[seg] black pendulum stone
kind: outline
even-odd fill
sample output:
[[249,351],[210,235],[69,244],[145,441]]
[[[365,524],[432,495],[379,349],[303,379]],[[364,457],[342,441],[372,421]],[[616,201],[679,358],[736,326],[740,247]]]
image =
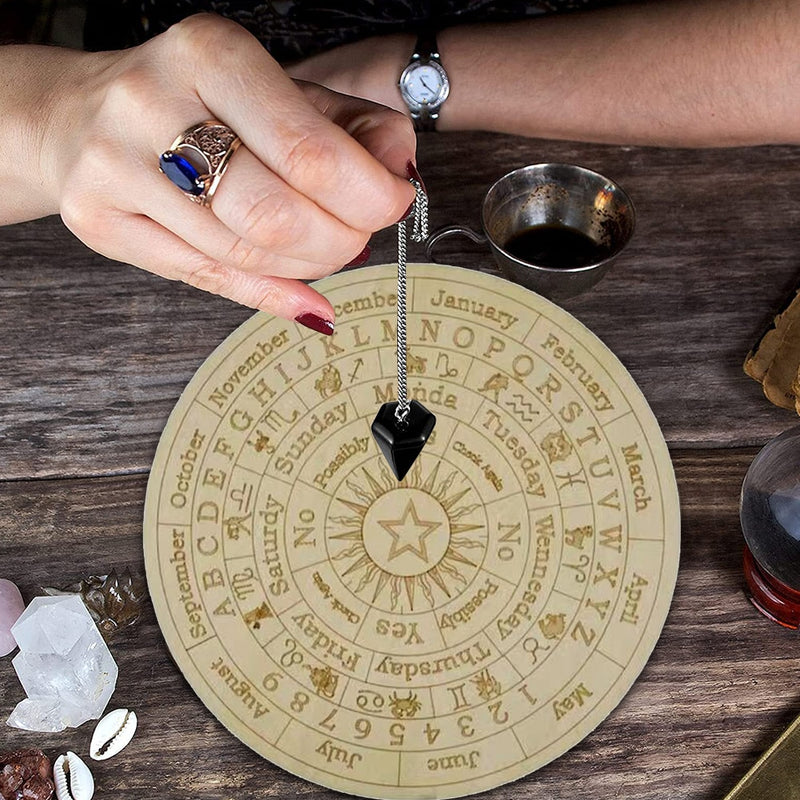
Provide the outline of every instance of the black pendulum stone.
[[409,411],[403,423],[398,422],[396,416],[397,402],[386,403],[382,405],[371,427],[373,437],[399,482],[404,478],[424,447],[436,424],[436,417],[417,401],[410,400]]

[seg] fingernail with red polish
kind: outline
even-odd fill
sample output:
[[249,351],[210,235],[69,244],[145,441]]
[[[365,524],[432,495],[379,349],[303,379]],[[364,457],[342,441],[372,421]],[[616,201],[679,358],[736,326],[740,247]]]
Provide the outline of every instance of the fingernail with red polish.
[[359,255],[358,255],[350,262],[344,265],[345,268],[349,267],[353,267],[360,266],[366,263],[370,257],[371,253],[371,248],[367,244]]
[[295,317],[295,322],[317,332],[327,335],[332,335],[334,331],[334,325],[332,322],[312,313],[305,313]]
[[424,182],[419,173],[416,166],[413,162],[409,160],[407,164],[407,174],[408,178],[412,179],[419,182],[422,186],[422,190],[427,194],[427,191]]

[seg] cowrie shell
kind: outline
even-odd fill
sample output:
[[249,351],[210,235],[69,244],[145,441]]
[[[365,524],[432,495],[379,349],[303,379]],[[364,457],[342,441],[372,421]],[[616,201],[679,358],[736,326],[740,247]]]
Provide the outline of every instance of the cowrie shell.
[[55,789],[58,800],[91,800],[94,793],[94,780],[91,772],[85,763],[75,753],[68,751],[67,753],[58,757],[53,768]]
[[93,734],[90,746],[90,758],[99,761],[108,759],[120,752],[132,739],[137,727],[137,717],[135,713],[126,709],[117,709],[104,716],[97,725]]

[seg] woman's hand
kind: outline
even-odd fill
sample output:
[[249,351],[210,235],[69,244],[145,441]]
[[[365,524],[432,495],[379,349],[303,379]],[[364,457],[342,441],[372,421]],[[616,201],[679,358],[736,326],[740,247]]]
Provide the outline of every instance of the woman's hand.
[[[396,222],[406,214],[415,195],[406,178],[415,153],[415,138],[410,122],[394,111],[291,79],[252,36],[236,24],[211,15],[198,15],[182,22],[146,44],[127,51],[91,54],[47,50],[53,82],[38,93],[50,101],[37,108],[40,128],[29,122],[36,144],[26,166],[33,176],[14,175],[15,188],[28,182],[32,200],[17,216],[59,212],[67,226],[85,243],[102,254],[286,318],[303,317],[323,332],[333,320],[333,309],[323,297],[299,280],[326,276],[363,254],[371,233]],[[192,202],[158,170],[158,157],[184,129],[210,118],[230,126],[242,140],[220,182],[210,209]]]
[[338,47],[289,66],[286,71],[295,78],[316,83],[338,92],[372,101],[407,114],[407,110],[398,88],[398,80],[414,50],[415,36],[411,34],[394,34],[371,38]]

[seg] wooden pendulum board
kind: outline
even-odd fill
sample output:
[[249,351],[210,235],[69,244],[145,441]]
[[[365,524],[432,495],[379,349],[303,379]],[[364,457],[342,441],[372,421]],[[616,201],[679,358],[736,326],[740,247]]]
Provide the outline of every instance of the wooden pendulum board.
[[409,392],[438,416],[435,432],[407,477],[398,485],[369,433],[377,407],[395,397],[395,266],[375,267],[333,276],[317,284],[337,310],[336,334],[330,338],[283,320],[258,313],[223,342],[192,379],[168,421],[155,458],[147,495],[144,540],[149,585],[159,622],[174,658],[205,705],[235,736],[276,764],[315,783],[353,794],[381,798],[449,798],[482,791],[521,777],[561,755],[595,728],[622,699],[646,663],[662,628],[675,584],[679,553],[679,504],[673,470],[658,424],[633,379],[610,351],[571,315],[537,295],[497,278],[449,266],[409,266]]

